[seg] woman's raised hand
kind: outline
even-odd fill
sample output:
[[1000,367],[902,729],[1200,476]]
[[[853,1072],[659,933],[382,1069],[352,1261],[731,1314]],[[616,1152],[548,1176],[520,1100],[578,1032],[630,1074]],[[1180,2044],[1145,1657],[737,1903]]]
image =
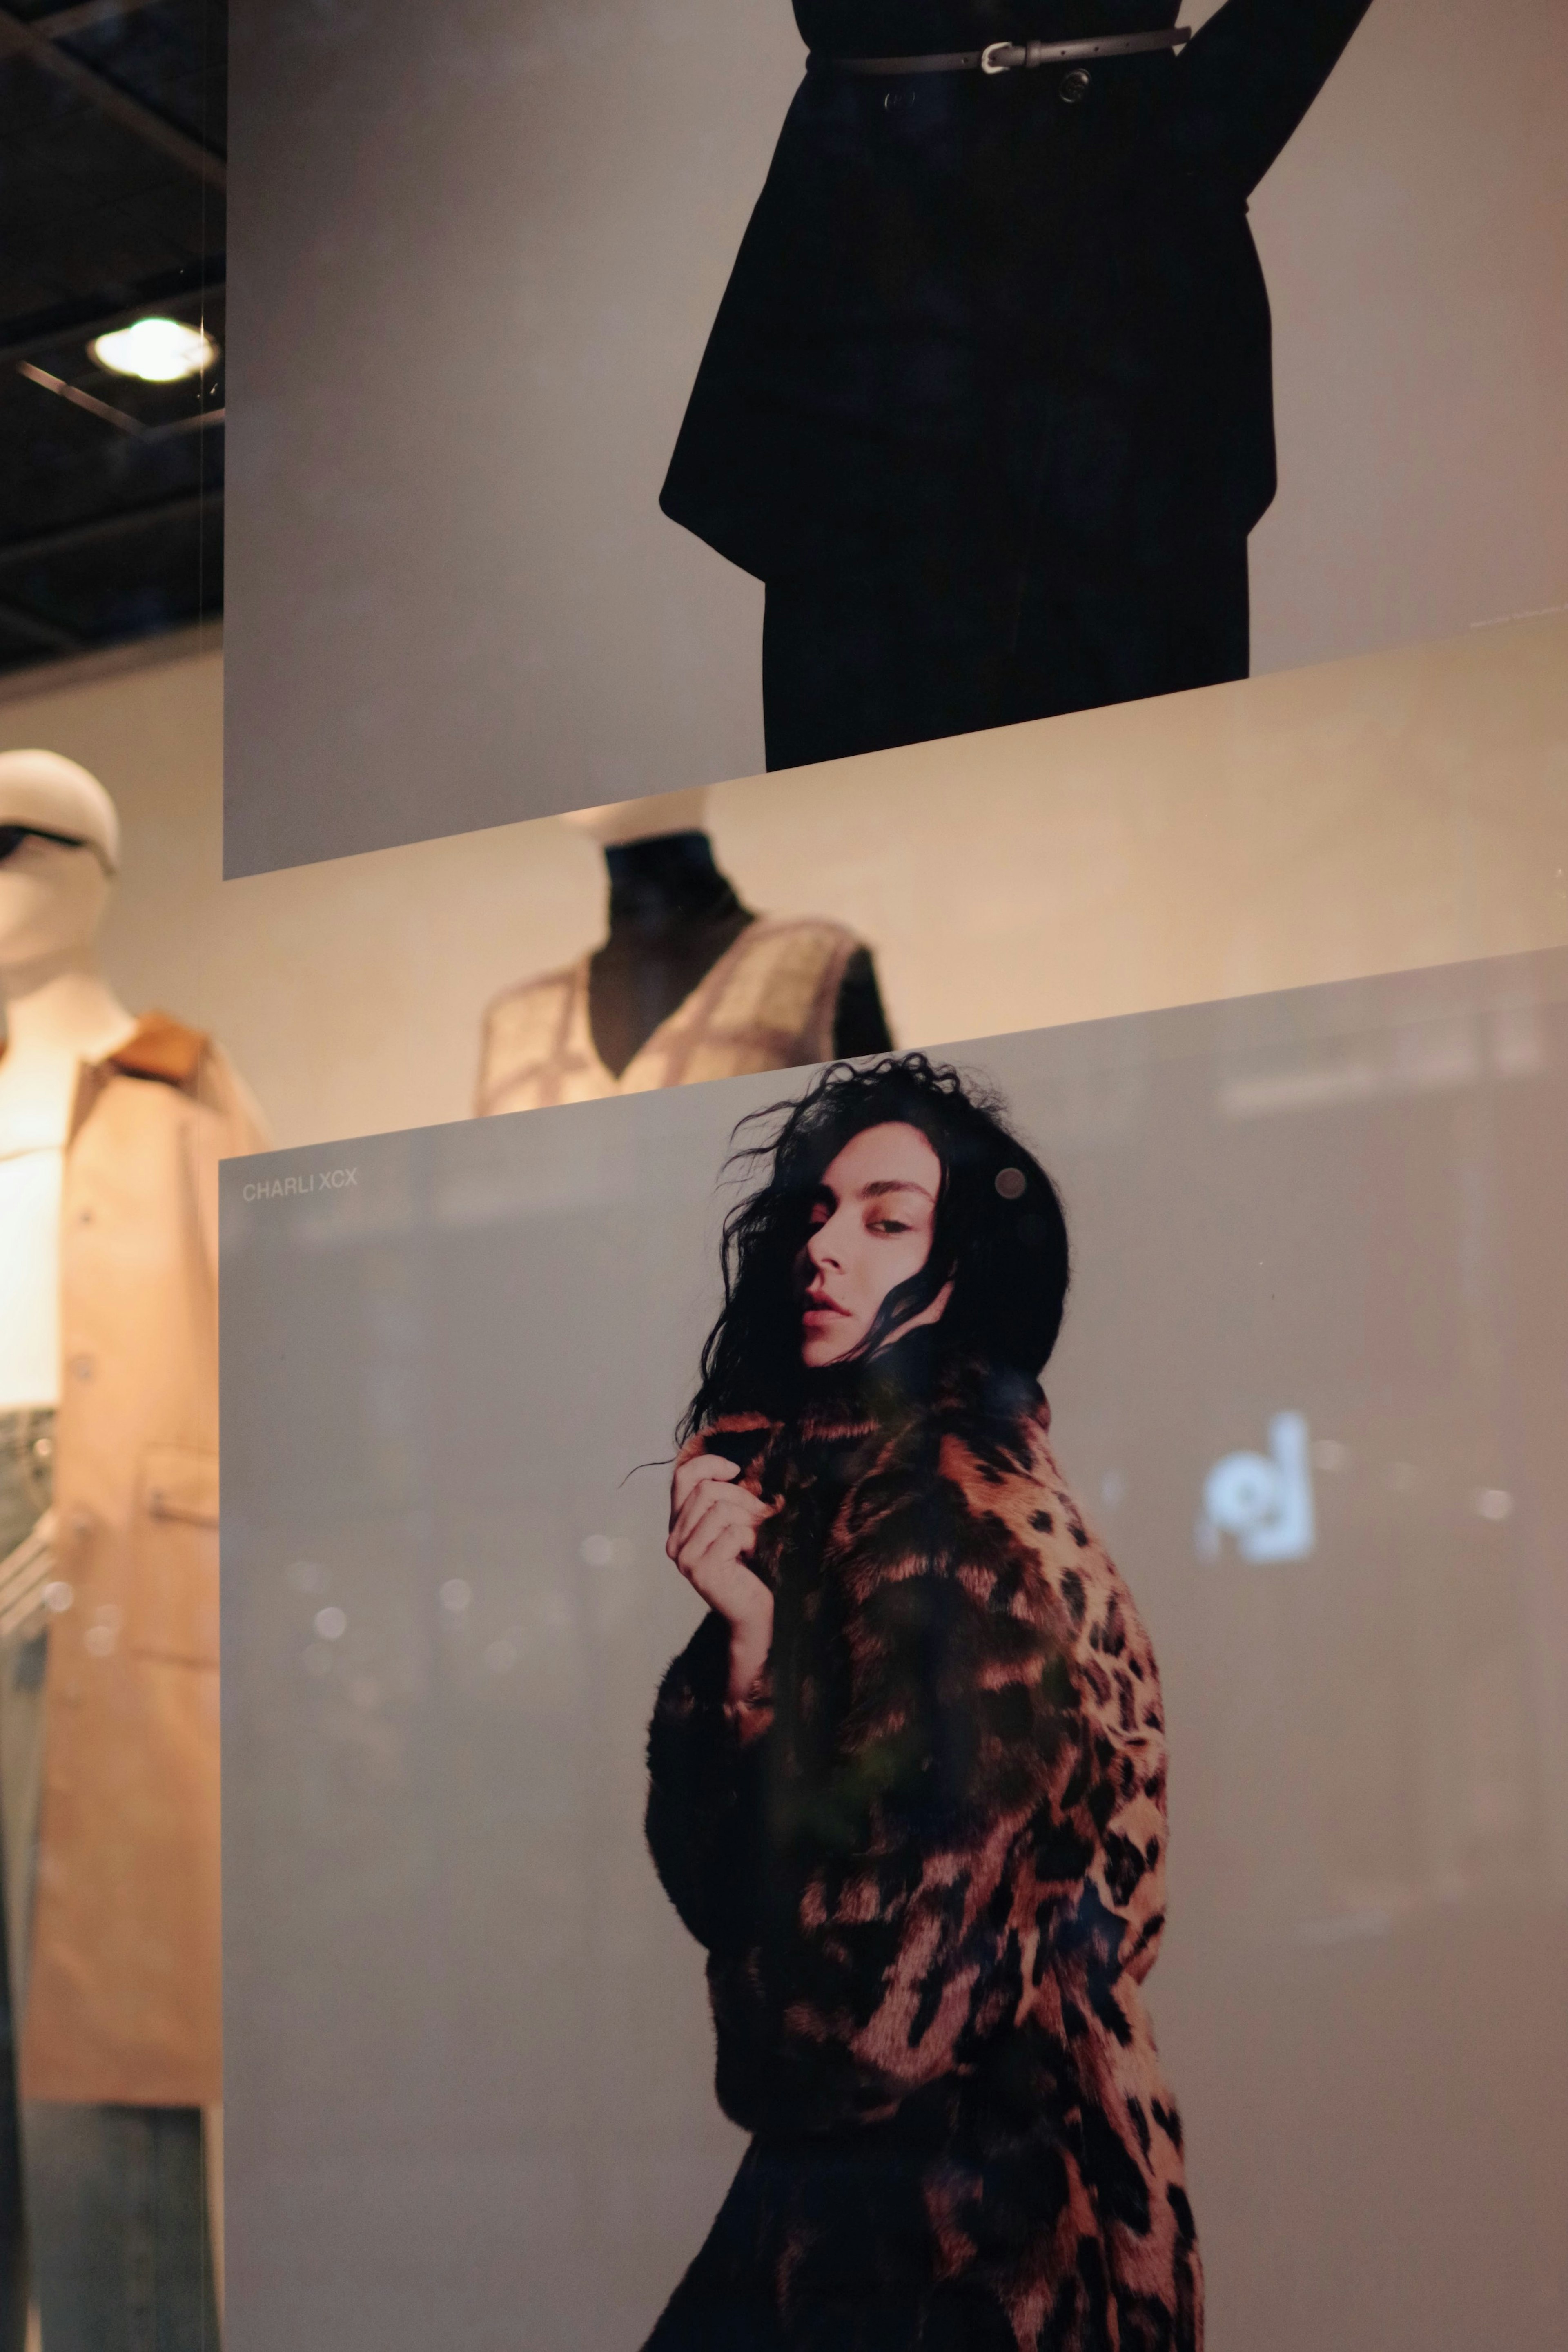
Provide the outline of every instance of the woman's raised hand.
[[737,1705],[747,1697],[765,1665],[772,1640],[773,1600],[770,1590],[747,1566],[759,1526],[776,1508],[739,1484],[737,1465],[717,1454],[698,1454],[677,1465],[674,1474],[667,1554],[697,1592],[730,1626],[729,1701]]

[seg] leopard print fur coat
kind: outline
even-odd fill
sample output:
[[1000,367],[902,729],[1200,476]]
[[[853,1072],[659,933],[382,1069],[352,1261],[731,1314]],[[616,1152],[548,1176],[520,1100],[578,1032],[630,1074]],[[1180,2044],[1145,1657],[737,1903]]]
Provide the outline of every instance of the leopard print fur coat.
[[720,2105],[753,2139],[716,2222],[648,2342],[657,2352],[1201,2352],[1202,2283],[1176,2105],[1162,2074],[1141,1991],[1162,1933],[1166,1825],[1165,1730],[1155,1657],[1127,1589],[1069,1495],[1048,1446],[1049,1412],[1036,1384],[972,1364],[943,1367],[925,1333],[825,1383],[788,1427],[741,1415],[693,1442],[737,1460],[746,1484],[775,1505],[752,1559],[776,1596],[764,1729],[743,1741],[724,1707],[728,1629],[711,1614],[665,1675],[651,1727],[647,1835],[665,1891],[707,1953]]

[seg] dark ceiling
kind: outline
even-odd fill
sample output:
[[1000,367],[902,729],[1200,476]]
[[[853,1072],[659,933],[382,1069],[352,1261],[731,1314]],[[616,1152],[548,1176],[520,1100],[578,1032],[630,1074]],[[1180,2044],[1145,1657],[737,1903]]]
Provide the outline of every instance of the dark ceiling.
[[222,612],[223,360],[201,377],[161,386],[107,373],[88,355],[91,337],[154,312],[203,327],[221,348],[224,341],[226,0],[9,0],[0,6],[0,674],[140,637]]

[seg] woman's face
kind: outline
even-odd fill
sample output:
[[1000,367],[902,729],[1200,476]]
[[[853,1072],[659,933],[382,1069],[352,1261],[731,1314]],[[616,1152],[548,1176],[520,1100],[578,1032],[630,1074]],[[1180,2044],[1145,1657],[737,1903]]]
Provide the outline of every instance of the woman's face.
[[[930,1252],[942,1171],[938,1155],[919,1129],[903,1123],[886,1123],[862,1129],[841,1149],[824,1173],[811,1213],[810,1231],[796,1265],[802,1295],[800,1359],[810,1368],[842,1360],[861,1348],[888,1292],[921,1271]],[[926,1309],[890,1331],[883,1346],[916,1325],[936,1321],[951,1295],[950,1282]]]

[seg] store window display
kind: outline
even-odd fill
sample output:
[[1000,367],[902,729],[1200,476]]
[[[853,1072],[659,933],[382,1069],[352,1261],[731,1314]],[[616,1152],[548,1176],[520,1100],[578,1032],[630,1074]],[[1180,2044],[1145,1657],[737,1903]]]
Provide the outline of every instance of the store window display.
[[24,2342],[28,2280],[48,2352],[115,2352],[154,2340],[171,2352],[216,2342],[215,2132],[222,2091],[219,1929],[216,1189],[217,1160],[265,1142],[256,1106],[214,1041],[163,1013],[132,1016],[99,972],[92,945],[119,869],[119,820],[107,793],[83,768],[45,751],[0,754],[0,969],[7,1034],[0,1068],[0,1786],[8,2030],[0,2142],[5,2197],[5,2352]]
[[705,824],[707,795],[698,789],[588,810],[568,819],[603,846],[609,883],[609,936],[591,954],[501,994],[486,1013],[476,1106],[479,1116],[543,1107],[883,1051],[891,1042],[870,949],[843,926],[821,919],[758,917],[747,908],[716,863]]
[[1249,662],[1248,538],[1276,490],[1269,300],[1247,218],[1249,197],[1298,128],[1365,12],[1369,0],[1228,0],[1189,40],[1169,0],[795,0],[810,58],[708,342],[660,500],[666,513],[766,585],[762,694],[768,768],[785,767],[1243,677]]

